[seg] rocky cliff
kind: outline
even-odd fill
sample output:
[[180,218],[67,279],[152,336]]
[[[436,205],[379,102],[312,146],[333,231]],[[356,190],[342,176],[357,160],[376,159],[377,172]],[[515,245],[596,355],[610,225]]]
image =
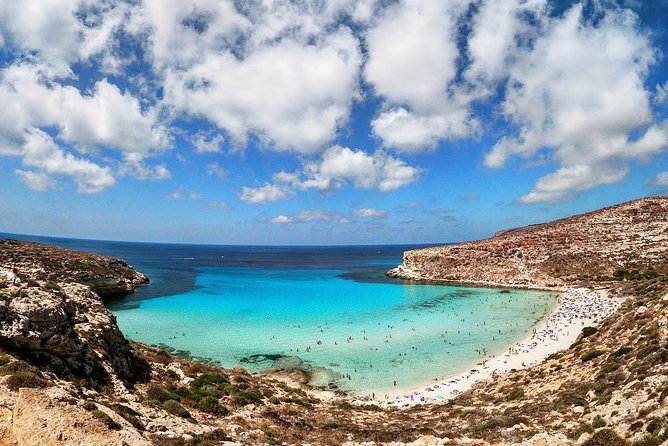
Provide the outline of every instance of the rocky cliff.
[[668,272],[668,259],[665,248],[668,241],[668,196],[646,198],[543,224],[501,231],[489,239],[404,252],[403,264],[388,272],[388,276],[411,280],[424,280],[526,287],[561,287],[580,281],[602,281]]
[[92,291],[102,296],[132,293],[138,286],[143,286],[149,282],[148,278],[135,270],[122,259],[102,255],[69,250],[54,246],[30,242],[2,239],[0,243],[0,266],[6,270],[15,264],[19,271],[19,276],[25,279],[56,282],[79,283],[90,287]]
[[[131,291],[148,280],[121,260],[110,257],[71,251],[41,244],[11,240],[0,240],[0,346],[24,360],[62,376],[76,376],[101,385],[114,377],[127,382],[142,380],[147,374],[148,366],[134,354],[129,344],[118,328],[115,318],[104,306],[100,297],[94,290],[107,294]],[[18,267],[20,280],[15,283],[11,278],[11,265]]]

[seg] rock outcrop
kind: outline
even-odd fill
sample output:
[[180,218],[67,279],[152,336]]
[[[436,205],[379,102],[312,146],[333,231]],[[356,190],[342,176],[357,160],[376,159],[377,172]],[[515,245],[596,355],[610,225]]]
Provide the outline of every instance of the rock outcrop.
[[411,280],[443,281],[447,282],[526,287],[561,287],[580,281],[602,280],[668,272],[668,259],[665,248],[668,241],[668,197],[649,197],[548,223],[501,231],[489,239],[404,252],[402,264],[387,273],[388,276]]
[[37,243],[5,239],[0,242],[0,267],[7,269],[14,265],[18,268],[20,277],[36,280],[58,282],[74,282],[89,286],[91,290],[101,296],[105,296],[131,293],[138,287],[146,284],[150,281],[146,276],[136,271],[122,259],[102,255],[69,250],[63,248]]
[[[145,276],[133,270],[125,261],[106,256],[77,252],[40,244],[10,240],[0,240],[0,279],[0,346],[19,357],[61,376],[76,376],[101,384],[109,381],[113,377],[129,383],[143,380],[148,374],[148,365],[136,356],[117,326],[115,317],[104,306],[100,297],[94,290],[110,294],[129,292],[149,281]],[[12,265],[17,265],[20,280],[15,284],[10,278]]]
[[129,344],[118,328],[115,318],[104,306],[99,297],[86,286],[72,283],[50,284],[29,281],[18,285],[10,285],[0,291],[0,346],[35,364],[61,375],[74,375],[102,383],[107,381],[110,370],[123,381],[132,382],[143,379],[147,372],[147,366],[133,352]]

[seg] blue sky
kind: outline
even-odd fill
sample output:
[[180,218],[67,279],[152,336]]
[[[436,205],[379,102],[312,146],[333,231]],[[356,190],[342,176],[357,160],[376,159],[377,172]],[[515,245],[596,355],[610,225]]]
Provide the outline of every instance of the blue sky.
[[86,0],[0,2],[0,189],[0,232],[121,240],[245,244],[321,244],[442,243],[486,237],[500,229],[550,220],[644,196],[665,194],[668,187],[668,1],[422,0],[388,1],[369,0],[236,2],[212,0],[128,1]]

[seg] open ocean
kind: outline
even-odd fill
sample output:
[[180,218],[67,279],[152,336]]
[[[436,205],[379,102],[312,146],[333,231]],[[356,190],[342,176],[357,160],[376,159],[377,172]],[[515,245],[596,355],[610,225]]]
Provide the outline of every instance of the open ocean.
[[0,234],[0,237],[37,241],[72,249],[101,253],[123,258],[151,279],[151,284],[125,297],[106,302],[127,337],[146,343],[166,346],[203,360],[216,362],[226,367],[240,365],[254,372],[283,367],[299,367],[312,374],[312,384],[331,386],[361,394],[387,393],[420,385],[470,367],[488,354],[501,352],[525,336],[556,305],[556,294],[536,291],[412,284],[384,277],[384,272],[400,263],[403,251],[421,246],[349,246],[285,247],[164,244],[98,241]]

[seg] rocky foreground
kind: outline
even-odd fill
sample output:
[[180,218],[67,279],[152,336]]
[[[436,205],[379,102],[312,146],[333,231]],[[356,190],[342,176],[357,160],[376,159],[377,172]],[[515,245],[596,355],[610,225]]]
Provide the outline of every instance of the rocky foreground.
[[[160,349],[127,341],[119,331],[114,318],[95,292],[95,283],[115,284],[113,291],[145,283],[124,261],[21,242],[0,240],[0,445],[129,445],[310,444],[520,445],[650,446],[668,443],[668,250],[665,243],[668,199],[661,197],[641,200],[550,224],[504,232],[487,241],[406,253],[403,267],[415,278],[532,286],[551,284],[569,288],[572,284],[605,290],[609,295],[626,299],[619,309],[596,329],[587,327],[573,345],[536,366],[495,376],[446,403],[416,406],[403,410],[382,408],[343,394],[332,394],[304,387],[300,373],[288,371],[272,376],[254,376],[241,369],[232,370],[193,362]],[[17,284],[2,278],[16,262],[22,280]],[[459,253],[470,274],[454,273]],[[577,260],[578,267],[552,262],[552,258]],[[557,250],[556,234],[572,237]],[[528,256],[540,253],[544,255],[535,261]],[[542,248],[548,239],[553,250]]]

